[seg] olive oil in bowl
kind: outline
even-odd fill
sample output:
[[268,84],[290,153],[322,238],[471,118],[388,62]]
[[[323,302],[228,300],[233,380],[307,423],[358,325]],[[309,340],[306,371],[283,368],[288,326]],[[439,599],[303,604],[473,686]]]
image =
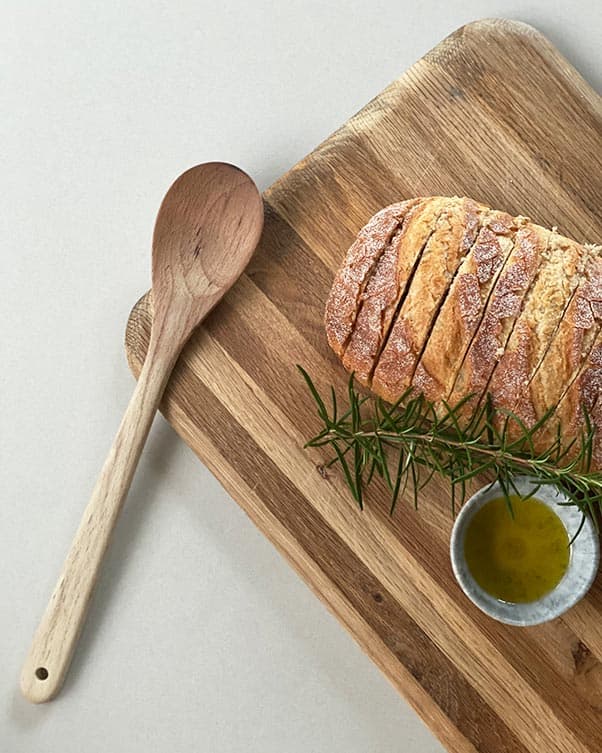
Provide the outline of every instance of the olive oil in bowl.
[[511,498],[513,516],[509,511],[499,482],[484,486],[464,504],[454,523],[450,544],[450,555],[453,572],[464,594],[481,610],[498,621],[515,626],[536,625],[556,618],[579,601],[589,589],[597,573],[599,562],[599,538],[593,522],[589,516],[584,519],[579,509],[573,505],[559,488],[551,485],[539,486],[536,480],[527,476],[517,476],[512,479],[516,495]]
[[565,574],[569,563],[569,540],[566,528],[556,513],[548,506],[535,498],[527,499],[514,495],[510,497],[511,513],[505,499],[501,497],[492,499],[476,512],[467,527],[464,548],[466,562],[473,577],[482,588],[496,598],[507,602],[522,603],[535,601],[554,589]]

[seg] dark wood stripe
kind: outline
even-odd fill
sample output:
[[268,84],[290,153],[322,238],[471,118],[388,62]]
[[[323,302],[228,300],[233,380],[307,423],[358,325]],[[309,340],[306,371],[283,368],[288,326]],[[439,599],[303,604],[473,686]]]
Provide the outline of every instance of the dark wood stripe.
[[[378,210],[402,199],[420,195],[413,191],[410,179],[391,171],[386,163],[379,160],[372,149],[348,127],[344,127],[334,136],[336,148],[324,146],[306,158],[307,169],[289,172],[285,189],[280,183],[266,192],[266,201],[281,215],[300,238],[333,270],[337,269],[344,253],[351,244],[358,232]],[[380,180],[376,184],[368,176],[377,172]],[[313,198],[309,213],[306,199],[309,195]]]
[[261,242],[245,273],[268,297],[313,347],[317,349],[322,347],[324,339],[323,317],[326,298],[333,279],[334,270],[329,269],[308,247],[286,221],[265,201],[264,229]]

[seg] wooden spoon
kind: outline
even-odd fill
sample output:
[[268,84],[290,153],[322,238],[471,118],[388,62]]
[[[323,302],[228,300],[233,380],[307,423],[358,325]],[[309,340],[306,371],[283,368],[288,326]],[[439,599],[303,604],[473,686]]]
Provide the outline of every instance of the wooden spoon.
[[128,491],[143,447],[169,377],[182,348],[195,328],[224,295],[244,270],[259,240],[263,224],[263,201],[252,180],[238,168],[224,163],[208,163],[190,169],[176,180],[164,198],[157,217],[153,239],[152,272],[152,297],[154,316],[148,352],[137,385],[95,487],[49,603],[33,639],[21,676],[21,689],[26,698],[35,703],[51,700],[61,687],[82,627],[98,572],[118,515]]

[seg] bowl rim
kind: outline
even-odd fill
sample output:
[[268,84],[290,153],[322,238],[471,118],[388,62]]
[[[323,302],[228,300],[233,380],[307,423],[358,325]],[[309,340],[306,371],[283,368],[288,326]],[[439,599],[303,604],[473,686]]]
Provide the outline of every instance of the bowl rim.
[[[577,507],[568,503],[568,498],[557,486],[540,484],[535,478],[528,476],[517,476],[512,479],[517,492],[523,497],[532,494],[534,498],[550,507],[558,516],[564,525],[571,542],[568,568],[557,586],[539,599],[524,603],[511,603],[500,600],[485,591],[475,580],[467,565],[464,553],[464,544],[467,528],[474,515],[488,502],[497,497],[503,496],[502,485],[497,481],[484,486],[469,498],[462,507],[454,523],[450,543],[450,557],[455,578],[468,598],[485,613],[503,623],[516,626],[530,626],[540,624],[559,617],[578,602],[589,590],[598,572],[600,553],[599,537],[591,518],[583,515]],[[573,538],[583,521],[582,529],[577,538]]]

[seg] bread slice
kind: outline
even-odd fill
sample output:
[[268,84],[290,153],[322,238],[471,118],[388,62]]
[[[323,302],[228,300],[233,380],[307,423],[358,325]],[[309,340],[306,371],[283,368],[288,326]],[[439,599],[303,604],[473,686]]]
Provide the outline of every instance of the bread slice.
[[432,325],[443,302],[458,268],[467,252],[471,247],[478,228],[478,209],[472,200],[455,198],[450,200],[438,219],[436,228],[426,245],[376,366],[372,381],[372,390],[386,400],[395,401],[411,386],[415,369],[430,334]]
[[406,214],[411,208],[424,200],[415,198],[388,206],[374,215],[360,231],[357,238],[350,248],[343,264],[336,274],[326,306],[325,315],[325,325],[329,344],[337,355],[341,358],[351,335],[357,314],[360,297],[371,274],[380,257],[401,225]]
[[[550,446],[555,440],[558,426],[565,446],[580,432],[584,425],[583,408],[584,404],[593,421],[600,422],[600,416],[591,416],[593,409],[599,412],[602,407],[600,400],[599,368],[600,352],[602,348],[602,248],[586,247],[586,262],[583,276],[549,349],[531,383],[529,393],[538,420],[554,407],[554,412],[537,433],[535,440],[538,447]],[[602,438],[602,426],[598,433]]]
[[592,469],[602,469],[602,373],[602,331],[598,325],[594,343],[584,358],[576,377],[561,399],[553,414],[536,437],[536,448],[544,449],[556,440],[556,431],[559,431],[563,448],[567,448],[575,440],[562,462],[567,464],[576,457],[581,444],[581,439],[587,428],[583,410],[586,410],[591,424],[595,429],[592,457]]
[[486,209],[481,204],[482,224],[475,242],[463,261],[452,284],[448,295],[440,310],[413,378],[413,386],[433,402],[447,400],[464,357],[483,316],[491,292],[513,245],[513,241],[518,225],[515,219],[504,212]]
[[387,336],[396,310],[405,292],[414,270],[429,239],[434,231],[439,217],[449,202],[448,198],[434,197],[416,205],[408,211],[401,225],[378,260],[359,300],[359,308],[354,327],[343,357],[343,364],[348,371],[354,372],[357,379],[363,386],[368,384],[383,343]]
[[[583,272],[586,258],[580,245],[552,231],[549,235],[548,246],[543,253],[537,276],[524,299],[523,306],[504,351],[492,374],[488,389],[494,408],[513,412],[526,426],[532,426],[537,419],[536,410],[530,395],[530,384],[555,335],[565,311],[571,300]],[[518,430],[520,425],[513,423],[514,430]],[[504,422],[504,415],[499,415],[500,422]]]
[[[517,406],[517,414],[526,421],[528,413],[522,403],[528,400],[533,421],[541,419],[550,409],[558,405],[576,378],[582,366],[587,360],[602,322],[602,248],[585,247],[577,246],[581,261],[579,266],[582,270],[579,279],[579,283],[565,310],[555,333],[549,337],[549,345],[527,388]],[[573,404],[571,411],[575,412],[577,405]],[[566,245],[566,239],[562,239],[562,245]]]
[[[568,427],[568,434],[578,436],[579,432],[586,430],[586,422],[582,411],[587,410],[589,422],[595,431],[593,439],[591,467],[595,469],[602,468],[602,343],[599,336],[588,356],[587,366],[580,379],[579,388],[581,400],[578,406],[578,411],[574,421],[574,425]],[[579,445],[578,441],[572,454],[576,454]]]
[[528,222],[518,229],[513,246],[492,293],[480,324],[456,377],[454,385],[448,401],[452,407],[467,397],[462,414],[469,414],[484,396],[488,387],[490,378],[497,363],[502,356],[522,307],[524,298],[534,281],[538,272],[543,253],[547,247],[550,231]]

